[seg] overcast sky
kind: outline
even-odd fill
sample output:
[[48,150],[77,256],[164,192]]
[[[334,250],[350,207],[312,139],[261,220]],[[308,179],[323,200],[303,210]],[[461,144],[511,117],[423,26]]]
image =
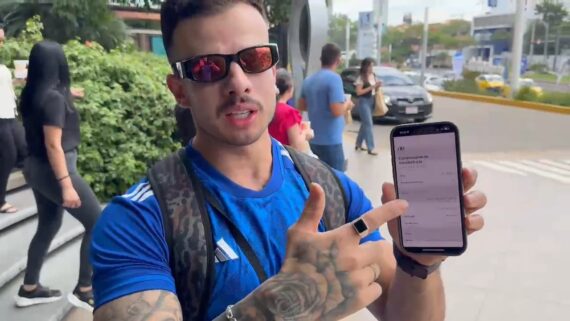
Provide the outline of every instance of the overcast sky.
[[[391,0],[389,3],[389,25],[397,25],[402,23],[402,18],[405,13],[412,13],[414,21],[423,21],[425,7],[429,4],[430,10],[430,22],[439,22],[457,18],[470,19],[475,15],[480,15],[483,11],[483,3],[487,4],[487,0]],[[363,11],[372,11],[372,0],[333,0],[334,4],[333,8],[335,13],[339,13],[348,14],[352,19],[357,20],[358,12]]]

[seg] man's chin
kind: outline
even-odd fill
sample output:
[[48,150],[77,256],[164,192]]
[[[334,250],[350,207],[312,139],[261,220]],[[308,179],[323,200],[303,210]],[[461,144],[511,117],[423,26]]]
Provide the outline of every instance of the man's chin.
[[225,133],[223,140],[225,144],[236,147],[245,147],[256,144],[264,139],[269,138],[267,130],[259,131],[254,133],[250,132],[251,133],[241,132],[229,133]]

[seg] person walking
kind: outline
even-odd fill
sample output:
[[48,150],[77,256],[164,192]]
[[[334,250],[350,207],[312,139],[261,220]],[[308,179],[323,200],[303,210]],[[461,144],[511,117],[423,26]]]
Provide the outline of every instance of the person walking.
[[37,230],[29,246],[27,266],[23,283],[16,297],[16,305],[22,307],[59,300],[62,296],[61,291],[49,289],[40,284],[40,272],[49,246],[61,225],[64,209],[79,221],[85,229],[80,251],[79,280],[72,294],[67,295],[73,305],[92,311],[93,299],[91,284],[92,268],[89,262],[89,252],[92,230],[101,212],[100,205],[93,191],[76,170],[77,150],[80,143],[80,122],[79,115],[72,100],[69,67],[61,45],[50,41],[43,41],[33,46],[29,59],[29,68],[27,82],[21,96],[21,110],[30,155],[26,160],[24,166],[24,175],[33,191],[38,211],[38,223]]
[[[361,124],[356,141],[355,149],[356,151],[367,150],[369,155],[377,156],[378,154],[374,150],[375,146],[373,132],[373,113],[375,106],[375,92],[381,86],[381,82],[377,81],[373,71],[374,61],[372,58],[365,58],[361,64],[360,73],[355,83],[358,100],[357,106]],[[367,149],[362,148],[363,141],[366,143]]]
[[[18,209],[6,201],[6,196],[8,180],[11,172],[16,164],[21,163],[25,157],[26,153],[26,148],[23,128],[16,118],[16,98],[13,87],[11,71],[3,64],[0,64],[0,213],[5,214],[17,213]],[[0,47],[3,45],[5,38],[4,30],[0,27]]]
[[322,47],[321,58],[322,69],[310,76],[303,82],[301,94],[297,108],[302,111],[308,111],[309,119],[314,128],[315,136],[310,145],[313,152],[322,160],[334,169],[344,172],[346,168],[346,164],[343,147],[343,135],[345,124],[345,115],[355,106],[345,95],[341,77],[336,71],[341,62],[341,50],[336,44],[330,43]]

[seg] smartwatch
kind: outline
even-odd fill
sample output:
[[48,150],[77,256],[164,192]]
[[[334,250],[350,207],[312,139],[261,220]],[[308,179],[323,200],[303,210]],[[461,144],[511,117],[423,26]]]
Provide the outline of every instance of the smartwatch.
[[425,280],[430,274],[439,269],[441,263],[439,263],[429,266],[424,265],[417,262],[411,258],[402,253],[394,243],[393,249],[394,255],[396,259],[398,267],[403,271],[413,277],[416,277]]

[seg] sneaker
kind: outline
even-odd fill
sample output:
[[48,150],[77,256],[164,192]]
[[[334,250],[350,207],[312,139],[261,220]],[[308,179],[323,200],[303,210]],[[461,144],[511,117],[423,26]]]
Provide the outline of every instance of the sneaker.
[[54,302],[62,298],[62,293],[58,290],[52,290],[39,284],[33,291],[26,291],[23,286],[21,286],[17,295],[15,298],[15,303],[17,307],[26,307],[38,304],[42,304]]
[[73,293],[68,294],[68,299],[71,304],[79,308],[85,309],[86,310],[90,312],[93,312],[94,304],[94,299],[92,290],[84,292],[80,291],[79,292],[79,287],[76,287]]

